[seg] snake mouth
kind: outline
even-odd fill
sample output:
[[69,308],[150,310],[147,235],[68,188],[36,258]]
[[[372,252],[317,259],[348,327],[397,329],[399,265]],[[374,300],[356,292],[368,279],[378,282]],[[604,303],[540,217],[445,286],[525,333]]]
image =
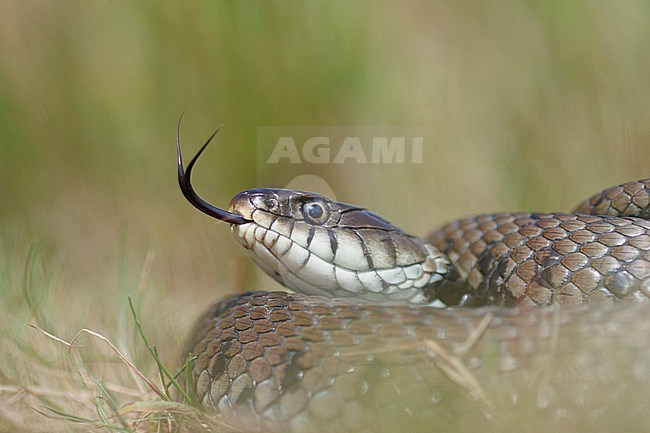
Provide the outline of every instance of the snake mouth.
[[238,225],[245,224],[251,222],[240,214],[224,210],[212,205],[203,199],[195,192],[191,183],[191,173],[194,165],[198,158],[202,153],[221,128],[221,126],[215,130],[192,159],[185,170],[183,164],[180,146],[180,124],[182,119],[182,115],[179,120],[176,139],[178,163],[178,180],[181,191],[186,199],[195,207],[204,213],[217,219],[231,224]]

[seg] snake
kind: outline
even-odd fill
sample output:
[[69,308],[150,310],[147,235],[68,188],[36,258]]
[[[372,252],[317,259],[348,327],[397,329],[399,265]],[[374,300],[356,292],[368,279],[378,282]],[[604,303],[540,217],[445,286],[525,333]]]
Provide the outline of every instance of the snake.
[[219,418],[223,431],[336,431],[353,432],[406,431],[577,431],[638,431],[649,431],[650,343],[650,179],[624,183],[605,190],[582,202],[573,213],[540,213],[522,212],[483,214],[453,221],[439,228],[425,238],[416,237],[365,208],[334,201],[320,194],[286,189],[254,188],[236,194],[228,211],[207,203],[193,189],[190,176],[195,163],[214,137],[216,130],[184,169],[177,133],[178,179],[182,193],[192,205],[212,217],[230,224],[234,238],[258,266],[288,291],[254,291],[230,295],[218,301],[196,322],[182,356],[193,359],[185,382],[193,403]]

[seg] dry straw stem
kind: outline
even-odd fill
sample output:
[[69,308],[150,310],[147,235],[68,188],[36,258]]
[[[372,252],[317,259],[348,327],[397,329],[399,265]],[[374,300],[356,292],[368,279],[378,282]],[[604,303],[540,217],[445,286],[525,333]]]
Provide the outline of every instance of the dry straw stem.
[[[77,340],[82,334],[86,333],[105,342],[118,356],[129,368],[133,372],[156,394],[165,400],[168,397],[134,365],[108,338],[97,332],[85,328],[79,331],[70,342],[68,342],[32,324],[28,325],[50,338],[67,346],[69,353],[73,351],[78,355],[78,347],[76,344]],[[88,383],[87,378],[84,378],[84,382]]]
[[420,343],[410,343],[373,348],[372,351],[349,349],[343,351],[341,356],[357,356],[367,354],[371,352],[375,354],[382,353],[398,353],[404,351],[414,350],[419,351],[424,349],[427,355],[440,370],[453,382],[469,392],[472,398],[484,404],[489,409],[494,409],[488,399],[480,383],[467,367],[463,364],[462,357],[481,339],[494,317],[493,313],[487,312],[459,348],[452,352],[439,343],[430,339],[425,339]]
[[[28,325],[53,341],[65,346],[74,359],[76,370],[91,397],[77,397],[86,401],[92,400],[99,418],[95,419],[70,413],[53,407],[33,408],[37,413],[48,418],[61,419],[78,424],[116,432],[163,431],[236,431],[221,420],[207,417],[194,407],[187,404],[171,401],[167,386],[164,391],[151,380],[125,355],[106,336],[87,328],[82,329],[69,341],[44,330],[34,324]],[[129,370],[146,385],[151,392],[143,394],[116,384],[104,384],[91,373],[81,357],[79,339],[83,334],[87,334],[107,344]],[[29,392],[38,395],[60,397],[60,391],[40,388],[29,389],[17,386],[13,387],[4,387],[1,391],[19,393]],[[170,383],[180,391],[184,392],[175,379],[182,373],[183,369],[174,375],[170,374],[160,361],[155,350],[142,333],[152,355],[170,378]],[[111,392],[116,392],[137,398],[137,401],[119,406],[111,396]],[[135,322],[141,331],[139,320]]]
[[425,347],[437,366],[454,382],[469,391],[473,397],[490,407],[490,403],[486,397],[485,393],[479,382],[476,378],[463,363],[461,359],[465,353],[467,353],[481,337],[493,319],[493,313],[487,313],[475,329],[470,334],[456,354],[451,353],[434,340],[426,339],[424,342]]

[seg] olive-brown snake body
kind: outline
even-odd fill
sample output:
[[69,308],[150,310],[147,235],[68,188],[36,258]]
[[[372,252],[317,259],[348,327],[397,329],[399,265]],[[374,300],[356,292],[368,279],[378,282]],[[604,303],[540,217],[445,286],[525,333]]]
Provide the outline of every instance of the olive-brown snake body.
[[[243,191],[232,200],[230,213],[206,204],[193,191],[188,181],[196,156],[184,172],[179,149],[179,179],[185,196],[203,211],[231,223],[238,242],[265,271],[296,293],[248,293],[221,300],[196,324],[188,350],[196,356],[189,384],[201,405],[219,414],[231,426],[254,431],[650,431],[650,308],[650,220],[650,180],[615,186],[582,203],[574,214],[509,213],[482,215],[452,222],[422,241],[366,210],[331,201],[320,195],[296,191],[261,189]],[[438,298],[448,305],[479,305],[475,308],[454,307],[443,309],[425,305]]]

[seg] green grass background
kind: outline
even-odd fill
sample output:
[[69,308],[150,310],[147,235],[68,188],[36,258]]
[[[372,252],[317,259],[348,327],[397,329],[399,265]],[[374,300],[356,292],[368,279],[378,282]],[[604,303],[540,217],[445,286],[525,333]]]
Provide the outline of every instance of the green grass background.
[[[223,224],[215,224],[184,201],[176,185],[174,137],[178,117],[185,111],[182,138],[187,159],[219,123],[226,125],[197,168],[195,184],[204,197],[223,207],[240,190],[260,185],[258,156],[271,150],[256,141],[258,126],[350,125],[423,126],[433,131],[420,165],[363,167],[364,182],[354,181],[357,174],[333,165],[318,169],[340,200],[361,204],[419,235],[446,221],[468,214],[505,210],[567,210],[603,187],[650,175],[650,3],[646,1],[510,1],[304,2],[292,1],[92,2],[80,1],[0,1],[0,323],[3,327],[0,428],[10,431],[44,423],[30,408],[47,397],[19,388],[61,389],[62,382],[36,368],[41,364],[67,372],[70,362],[64,350],[27,326],[31,322],[68,340],[83,326],[102,332],[130,353],[143,370],[154,371],[129,316],[127,295],[134,297],[144,325],[167,362],[176,363],[180,344],[199,311],[228,291],[276,287],[258,277]],[[88,341],[88,356],[98,356],[94,368],[110,381],[134,383],[112,355]],[[89,408],[58,396],[49,403],[83,412]],[[62,388],[74,395],[75,384],[65,383]]]

